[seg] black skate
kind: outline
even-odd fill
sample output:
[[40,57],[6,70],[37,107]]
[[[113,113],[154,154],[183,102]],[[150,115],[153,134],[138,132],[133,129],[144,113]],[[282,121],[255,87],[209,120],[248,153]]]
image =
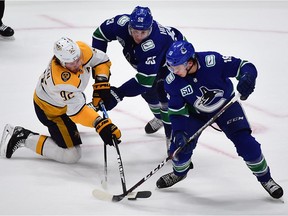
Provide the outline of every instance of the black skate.
[[283,190],[281,186],[279,185],[271,178],[268,182],[261,182],[261,184],[264,188],[270,195],[272,197],[276,199],[278,199],[282,197],[283,195]]
[[11,158],[12,155],[18,148],[26,146],[25,145],[25,141],[29,135],[29,134],[34,133],[22,127],[18,126],[14,127],[8,124],[7,124],[4,129],[2,136],[1,143],[0,142],[1,148],[1,154],[4,158],[6,155],[6,158]]
[[178,176],[173,173],[175,172],[171,172],[171,173],[166,174],[159,178],[157,182],[156,181],[156,186],[161,189],[161,188],[165,188],[173,186],[173,185],[182,180],[186,178],[187,174],[183,176]]
[[5,38],[8,38],[13,36],[14,34],[14,30],[10,27],[3,24],[2,25],[1,27],[0,25],[0,35]]
[[145,131],[147,134],[151,134],[157,132],[162,126],[163,128],[163,122],[159,119],[158,119],[155,117],[147,123],[145,127]]
[[[171,173],[166,174],[159,178],[156,183],[156,186],[161,189],[161,188],[165,188],[173,186],[173,185],[182,180],[186,178],[187,176],[187,174],[183,176],[178,176],[173,173],[175,172],[171,172]],[[193,169],[194,166],[192,162],[191,161],[189,169]]]

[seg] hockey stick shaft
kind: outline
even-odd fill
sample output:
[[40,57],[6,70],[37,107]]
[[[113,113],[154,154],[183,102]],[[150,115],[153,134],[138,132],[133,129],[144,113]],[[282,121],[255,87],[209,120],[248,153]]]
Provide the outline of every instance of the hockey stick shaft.
[[127,194],[132,192],[133,191],[142,184],[146,181],[153,175],[161,169],[169,160],[173,158],[187,145],[196,138],[210,125],[220,116],[235,102],[239,99],[240,95],[241,94],[237,94],[224,106],[223,106],[219,112],[218,112],[204,125],[191,137],[189,139],[187,143],[187,144],[182,147],[178,147],[174,152],[173,154],[169,156],[159,164],[158,163],[157,167],[150,171],[149,174],[144,177],[133,186],[124,193],[122,195],[114,196],[114,201],[117,201],[116,197],[118,200],[119,201],[124,198]]
[[127,192],[126,183],[124,172],[124,169],[122,160],[120,152],[118,145],[118,140],[114,137],[113,136],[114,141],[114,145],[116,149],[117,154],[117,158],[119,169],[120,176],[123,192],[124,193],[126,193]]
[[[107,161],[107,147],[105,143],[104,144],[104,182],[101,181],[102,185],[105,189],[107,188],[108,174],[108,170],[107,166],[108,168]],[[100,110],[103,112],[103,118],[108,118],[106,110],[105,111],[105,112],[102,110],[101,109],[104,105],[102,101],[100,101],[99,105],[101,106],[95,107],[92,102],[88,103],[87,106],[93,109],[97,112]]]
[[[117,160],[119,168],[120,177],[123,191],[123,193],[126,193],[127,191],[126,186],[126,182],[124,173],[124,169],[122,160],[120,152],[118,145],[118,141],[116,137],[114,135],[113,137],[114,147],[116,148],[117,156]],[[104,104],[103,105],[103,102],[100,103],[101,109],[105,118],[109,118],[109,116]],[[105,146],[106,148],[106,144],[104,144]]]
[[[107,156],[107,147],[105,143],[104,144],[104,171],[105,183],[105,187],[106,189],[108,178],[108,171]],[[108,118],[108,114],[102,101],[98,104],[100,104],[100,107],[103,113],[103,117],[106,118]]]
[[108,177],[108,172],[107,157],[107,148],[105,143],[104,146],[104,168],[105,182],[107,185]]

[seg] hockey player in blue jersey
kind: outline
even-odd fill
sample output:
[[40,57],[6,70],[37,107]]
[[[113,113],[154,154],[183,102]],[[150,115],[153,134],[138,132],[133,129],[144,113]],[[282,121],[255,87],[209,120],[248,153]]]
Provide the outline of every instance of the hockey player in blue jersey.
[[141,94],[149,106],[156,118],[146,125],[145,129],[146,133],[152,133],[161,127],[162,122],[155,119],[162,119],[164,126],[168,144],[170,143],[171,127],[167,112],[168,106],[166,93],[164,90],[164,77],[168,74],[169,70],[165,65],[166,59],[165,55],[167,50],[174,41],[184,39],[183,35],[176,29],[171,27],[164,27],[154,20],[149,7],[136,6],[131,14],[121,14],[105,21],[97,28],[93,34],[93,39],[92,46],[105,52],[109,42],[117,39],[123,48],[123,54],[127,60],[136,71],[135,77],[127,81],[117,88],[109,85],[109,77],[99,77],[98,82],[94,86],[93,102],[94,106],[98,106],[99,101],[103,100],[107,110],[111,110],[125,97],[133,97]]
[[[164,86],[169,96],[168,111],[172,126],[173,135],[170,150],[171,155],[178,147],[187,145],[172,159],[173,172],[167,174],[160,177],[156,184],[158,188],[167,188],[184,179],[191,168],[191,157],[197,142],[198,138],[186,145],[187,140],[227,103],[230,98],[234,96],[234,88],[230,78],[236,77],[238,83],[236,87],[241,96],[240,100],[246,100],[250,94],[254,91],[257,74],[257,70],[253,64],[247,61],[231,56],[223,56],[216,52],[195,52],[192,44],[185,41],[177,41],[168,49],[166,57],[168,66],[171,72],[166,78]],[[283,189],[272,179],[269,167],[261,150],[260,145],[251,134],[251,129],[243,110],[238,101],[236,101],[221,115],[215,121],[219,127],[232,142],[235,145],[238,155],[243,158],[246,164],[264,188],[272,197],[277,199],[283,196]]]

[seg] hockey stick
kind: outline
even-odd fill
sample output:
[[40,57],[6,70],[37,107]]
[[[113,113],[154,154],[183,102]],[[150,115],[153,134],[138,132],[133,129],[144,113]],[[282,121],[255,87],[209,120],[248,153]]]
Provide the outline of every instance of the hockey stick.
[[[104,189],[107,189],[108,174],[107,157],[107,147],[105,143],[104,144],[104,181],[105,182],[101,181],[101,184]],[[108,114],[107,113],[104,105],[102,101],[100,101],[100,106],[101,110],[103,113],[103,118],[108,118]]]
[[[131,193],[127,192],[126,183],[124,172],[124,168],[120,152],[118,145],[118,141],[116,137],[114,135],[113,137],[114,147],[116,148],[118,165],[119,165],[119,170],[123,194],[128,197],[129,200],[135,200],[138,198],[148,198],[151,196],[151,192],[149,191],[140,191],[135,193]],[[95,189],[92,193],[95,197],[104,200],[110,200],[114,201],[111,196],[113,195],[111,195],[102,191]],[[105,107],[103,103],[100,103],[101,109],[105,118],[109,118],[108,114]],[[123,196],[122,200],[124,198]]]
[[[108,176],[107,159],[107,147],[105,143],[104,144],[104,180],[101,180],[101,184],[104,189],[106,190],[107,188]],[[100,110],[103,112],[103,118],[108,118],[107,113],[108,112],[104,112],[102,107],[104,106],[102,101],[100,101],[100,107],[95,107],[92,102],[88,103],[87,106],[93,109],[97,112]]]
[[191,136],[186,144],[186,145],[177,148],[172,155],[170,155],[164,160],[159,164],[144,177],[138,182],[128,190],[124,193],[119,195],[112,195],[99,191],[94,190],[93,193],[94,196],[101,199],[110,200],[117,202],[121,201],[127,195],[132,192],[138,187],[146,181],[153,175],[163,167],[169,160],[173,158],[185,147],[192,141],[196,138],[210,125],[220,116],[235,102],[240,98],[240,94],[237,94],[225,105],[205,124],[192,136]]
[[[123,165],[121,157],[120,152],[118,145],[118,141],[114,135],[113,138],[114,146],[116,149],[117,155],[117,159],[119,167],[120,176],[123,192],[124,194],[127,191],[126,186],[126,182],[124,172]],[[103,102],[100,102],[100,106],[103,113],[104,118],[109,118],[107,111]],[[106,180],[107,178],[107,151],[106,144],[104,144],[105,148],[104,147],[105,159],[105,168]]]

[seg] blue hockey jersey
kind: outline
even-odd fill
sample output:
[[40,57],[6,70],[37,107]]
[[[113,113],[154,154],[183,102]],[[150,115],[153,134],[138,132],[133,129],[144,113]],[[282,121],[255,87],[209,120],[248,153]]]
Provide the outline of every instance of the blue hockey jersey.
[[257,71],[253,63],[230,56],[223,56],[219,53],[209,51],[211,52],[196,52],[196,56],[198,67],[197,72],[190,74],[183,78],[171,72],[166,78],[164,87],[169,96],[169,111],[168,111],[172,125],[173,131],[184,130],[187,117],[192,114],[207,117],[209,118],[222,108],[225,103],[234,95],[234,89],[233,84],[230,78],[233,77],[239,78],[244,71],[252,74],[255,78],[257,75]]
[[166,52],[173,42],[177,40],[183,40],[184,38],[180,31],[172,27],[165,27],[153,20],[152,30],[149,36],[143,40],[140,44],[136,44],[129,32],[129,21],[130,19],[128,14],[122,14],[107,20],[98,27],[93,34],[93,39],[92,46],[106,52],[108,43],[116,39],[123,46],[123,54],[132,67],[137,70],[136,76],[127,82],[119,88],[123,96],[135,96],[140,94],[151,88],[159,72],[164,73],[168,71],[165,66],[165,58]]

